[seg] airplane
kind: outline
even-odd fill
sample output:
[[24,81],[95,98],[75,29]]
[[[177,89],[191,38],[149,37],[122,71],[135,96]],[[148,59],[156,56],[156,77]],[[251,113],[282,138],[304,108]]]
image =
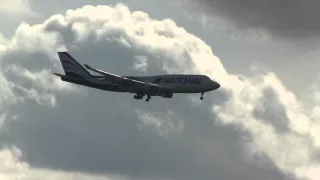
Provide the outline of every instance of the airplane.
[[[133,93],[134,94],[134,99],[143,99],[146,95],[146,101],[150,100],[152,96],[159,96],[163,98],[172,98],[174,93],[200,93],[201,95],[200,99],[203,100],[204,93],[218,89],[221,85],[204,75],[194,75],[190,74],[186,75],[180,74],[156,75],[152,76],[120,76],[97,69],[93,68],[84,63],[84,67],[77,62],[68,52],[57,52],[62,65],[65,75],[56,73],[53,74],[60,77],[62,81],[84,86],[112,92]],[[101,75],[94,75],[87,70],[89,70]]]

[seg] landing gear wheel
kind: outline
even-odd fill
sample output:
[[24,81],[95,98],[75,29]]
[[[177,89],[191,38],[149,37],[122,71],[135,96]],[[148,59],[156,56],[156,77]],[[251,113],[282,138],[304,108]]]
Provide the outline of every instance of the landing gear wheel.
[[147,96],[146,101],[148,102],[151,98],[151,96]]
[[203,97],[204,93],[201,93],[200,101],[201,100],[203,100]]
[[143,98],[145,96],[142,94],[135,94],[134,97],[134,99],[139,100]]

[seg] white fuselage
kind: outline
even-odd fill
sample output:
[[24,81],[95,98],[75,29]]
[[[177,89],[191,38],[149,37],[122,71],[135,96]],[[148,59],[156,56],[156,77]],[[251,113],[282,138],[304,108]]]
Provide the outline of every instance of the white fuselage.
[[163,86],[167,87],[171,89],[173,93],[194,93],[205,92],[209,91],[214,90],[220,87],[220,85],[214,81],[212,81],[209,77],[202,75],[158,75],[156,76],[149,76],[141,77],[143,76],[137,77],[138,76],[132,77],[128,77],[130,78],[149,83],[157,84]]

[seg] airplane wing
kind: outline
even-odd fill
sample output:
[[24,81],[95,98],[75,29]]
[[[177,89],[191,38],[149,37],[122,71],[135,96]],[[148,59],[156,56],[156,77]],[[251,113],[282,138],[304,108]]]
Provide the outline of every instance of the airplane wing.
[[121,81],[124,83],[129,85],[129,84],[134,86],[150,90],[150,89],[160,91],[164,91],[169,89],[167,87],[156,85],[158,84],[149,83],[137,80],[132,79],[117,75],[110,73],[97,69],[93,68],[86,64],[83,65],[88,69],[98,73],[104,75],[104,77],[111,80],[112,81]]
[[124,79],[124,77],[110,73],[97,69],[93,68],[86,64],[83,65],[88,69],[98,73],[104,75],[105,78],[109,78],[111,80],[119,80]]

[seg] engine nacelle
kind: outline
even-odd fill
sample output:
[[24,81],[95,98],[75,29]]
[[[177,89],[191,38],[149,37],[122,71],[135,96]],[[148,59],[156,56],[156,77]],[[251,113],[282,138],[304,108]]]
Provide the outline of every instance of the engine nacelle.
[[173,93],[165,92],[166,93],[161,93],[161,97],[166,98],[172,98],[173,97]]
[[153,86],[147,86],[148,91],[147,89],[148,93],[146,93],[152,96],[159,95],[157,94],[161,93],[161,91],[159,87]]

